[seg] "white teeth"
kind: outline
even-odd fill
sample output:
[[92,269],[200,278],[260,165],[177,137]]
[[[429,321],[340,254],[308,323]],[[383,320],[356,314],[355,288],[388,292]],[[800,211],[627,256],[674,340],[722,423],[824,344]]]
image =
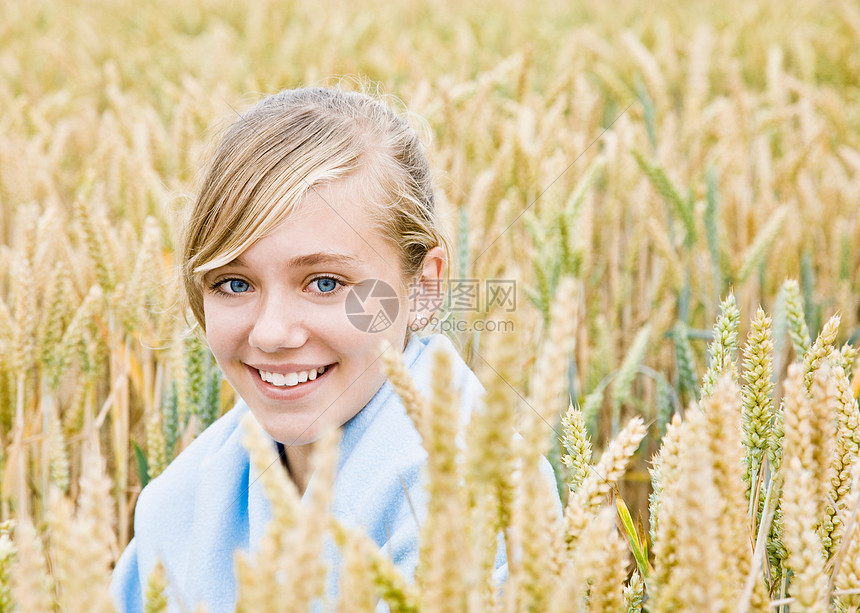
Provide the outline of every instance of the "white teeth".
[[301,383],[314,380],[320,375],[326,371],[326,367],[322,366],[317,369],[313,369],[306,371],[302,371],[283,374],[260,370],[258,371],[262,380],[275,386],[284,387],[291,387]]

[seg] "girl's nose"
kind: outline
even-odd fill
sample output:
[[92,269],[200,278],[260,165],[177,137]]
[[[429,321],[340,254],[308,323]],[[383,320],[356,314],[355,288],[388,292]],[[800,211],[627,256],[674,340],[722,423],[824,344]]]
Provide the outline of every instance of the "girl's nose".
[[283,349],[301,347],[308,339],[308,331],[304,321],[304,315],[299,301],[290,300],[286,297],[275,294],[270,294],[263,299],[249,335],[249,343],[252,347],[268,353],[273,353]]

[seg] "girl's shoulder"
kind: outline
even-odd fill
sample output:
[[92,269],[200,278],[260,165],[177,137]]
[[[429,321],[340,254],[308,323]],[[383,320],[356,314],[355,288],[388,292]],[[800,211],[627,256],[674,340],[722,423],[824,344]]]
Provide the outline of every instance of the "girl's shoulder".
[[425,336],[413,337],[406,349],[404,357],[419,389],[428,397],[431,393],[432,380],[430,376],[433,360],[433,354],[438,351],[448,352],[452,359],[452,378],[450,383],[471,406],[477,398],[484,390],[475,374],[463,359],[451,340],[443,334],[435,333]]
[[193,496],[201,474],[209,464],[219,461],[224,455],[246,460],[247,454],[241,442],[242,435],[241,418],[248,410],[244,402],[240,402],[202,432],[167,466],[163,472],[147,484],[142,491],[138,500],[135,512],[135,523],[144,518],[150,513],[163,514],[166,507],[181,509],[190,505],[191,501],[187,499]]

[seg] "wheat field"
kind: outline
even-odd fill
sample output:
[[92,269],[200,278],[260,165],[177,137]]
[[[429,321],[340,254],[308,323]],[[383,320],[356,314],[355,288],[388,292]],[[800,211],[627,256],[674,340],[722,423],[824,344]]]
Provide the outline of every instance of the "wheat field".
[[[304,508],[283,474],[265,473],[282,534],[330,533],[343,550],[343,601],[328,604],[337,611],[373,611],[379,597],[394,611],[778,611],[856,611],[860,605],[860,417],[855,352],[860,322],[860,6],[849,0],[815,0],[799,5],[772,0],[632,3],[615,0],[579,5],[554,0],[409,3],[165,0],[6,0],[0,4],[0,503],[0,612],[112,611],[107,591],[112,565],[131,536],[134,504],[140,489],[234,401],[200,335],[189,329],[174,266],[176,230],[213,137],[250,103],[287,86],[372,82],[412,119],[427,143],[440,203],[453,239],[452,279],[513,280],[518,291],[515,310],[448,310],[454,341],[487,388],[485,407],[470,423],[465,451],[453,446],[447,422],[454,408],[444,388],[420,403],[396,360],[385,365],[425,440],[431,498],[416,582],[405,580],[365,537],[331,521],[320,525],[329,496],[323,487]],[[303,546],[287,550],[274,540],[259,558],[238,560],[241,611],[266,612],[274,601],[302,612],[322,593],[277,580],[263,568],[303,568],[319,586],[321,540],[289,538]],[[533,484],[542,452],[554,462],[565,508],[561,523]],[[497,532],[509,542],[510,578],[501,593],[490,582]],[[166,611],[164,575],[153,573],[146,610]],[[272,451],[255,435],[247,442],[254,462],[269,464]],[[495,318],[516,324],[506,332],[461,331]],[[316,454],[320,474],[333,470],[333,440]],[[512,424],[524,435],[517,443],[493,445]]]

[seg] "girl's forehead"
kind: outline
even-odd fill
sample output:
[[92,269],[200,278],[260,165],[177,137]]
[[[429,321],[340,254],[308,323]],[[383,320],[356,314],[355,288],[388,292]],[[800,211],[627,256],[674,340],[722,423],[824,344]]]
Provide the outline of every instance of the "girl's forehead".
[[358,193],[345,187],[343,189],[326,186],[310,188],[306,193],[286,214],[278,225],[287,224],[297,225],[311,223],[316,221],[331,223],[330,230],[337,231],[344,225],[348,227],[355,226],[357,222],[369,222],[373,219],[374,207],[364,202],[364,198]]
[[[310,187],[301,198],[294,204],[283,218],[284,223],[294,222],[301,223],[315,218],[326,217],[341,221],[341,224],[335,224],[335,228],[345,224],[357,233],[371,232],[386,214],[385,195],[380,188],[367,179],[351,175],[331,182]],[[365,227],[361,230],[355,227],[359,225]]]
[[300,194],[275,199],[267,203],[262,196],[244,205],[243,218],[233,218],[237,223],[232,235],[226,227],[228,239],[223,243],[225,248],[202,270],[220,268],[238,256],[261,251],[253,248],[263,243],[272,248],[272,242],[265,239],[274,235],[279,236],[277,253],[293,252],[291,254],[349,250],[358,257],[374,262],[385,261],[396,267],[402,259],[402,241],[391,235],[391,225],[385,219],[391,212],[384,202],[384,190],[377,182],[376,173],[360,167],[355,172],[310,186]]
[[378,222],[378,205],[371,203],[361,196],[361,190],[356,190],[347,182],[335,182],[308,191],[302,199],[268,232],[250,247],[258,245],[271,237],[276,237],[282,253],[291,252],[307,254],[316,253],[350,253],[357,259],[397,260],[396,251],[382,231]]

